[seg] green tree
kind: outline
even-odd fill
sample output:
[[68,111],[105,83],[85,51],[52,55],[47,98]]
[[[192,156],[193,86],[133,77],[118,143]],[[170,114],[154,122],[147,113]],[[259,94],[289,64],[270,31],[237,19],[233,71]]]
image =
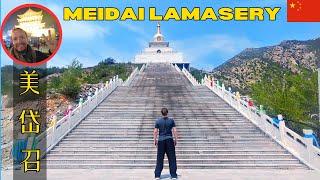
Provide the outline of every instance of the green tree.
[[74,98],[77,96],[81,89],[81,85],[82,69],[82,65],[79,61],[75,60],[74,59],[69,67],[65,70],[61,76],[61,82],[60,87],[61,93],[66,95],[72,98]]
[[317,99],[318,95],[317,90],[317,73],[306,70],[302,70],[302,72],[298,74],[294,74],[288,71],[279,70],[278,67],[274,67],[269,70],[264,75],[260,82],[256,83],[251,86],[251,96],[258,104],[262,104],[266,106],[268,114],[274,115],[279,114],[283,114],[289,124],[288,124],[291,128],[301,132],[303,128],[311,128],[316,131],[319,131],[319,122],[312,119],[311,116],[313,114],[318,114],[318,104]]

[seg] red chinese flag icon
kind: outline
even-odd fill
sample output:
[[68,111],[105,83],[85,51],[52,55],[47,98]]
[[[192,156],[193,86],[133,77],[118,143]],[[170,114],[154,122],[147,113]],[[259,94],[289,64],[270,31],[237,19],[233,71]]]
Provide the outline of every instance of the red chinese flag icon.
[[287,21],[290,22],[320,22],[320,0],[287,0]]

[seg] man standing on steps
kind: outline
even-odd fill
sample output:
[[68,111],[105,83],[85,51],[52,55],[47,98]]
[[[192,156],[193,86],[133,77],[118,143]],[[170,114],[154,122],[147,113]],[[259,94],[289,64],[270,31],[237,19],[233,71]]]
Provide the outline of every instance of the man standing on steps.
[[[154,131],[154,145],[157,146],[157,163],[155,171],[154,170],[155,175],[155,179],[160,179],[160,176],[163,169],[164,154],[166,153],[168,158],[169,163],[170,173],[172,179],[176,179],[177,177],[176,171],[177,171],[175,147],[177,143],[177,131],[175,125],[175,123],[173,119],[168,117],[168,109],[166,108],[162,108],[161,111],[163,117],[160,118],[156,120]],[[172,129],[173,131],[174,138],[172,135]],[[159,138],[158,135],[158,131],[159,133]],[[158,136],[158,141],[157,139]]]

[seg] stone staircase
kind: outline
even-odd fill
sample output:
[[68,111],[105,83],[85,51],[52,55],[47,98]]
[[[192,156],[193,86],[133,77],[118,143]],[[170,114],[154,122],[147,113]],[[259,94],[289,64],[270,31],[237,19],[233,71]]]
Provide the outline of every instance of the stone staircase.
[[[117,168],[137,168],[154,169],[156,161],[156,148],[153,144],[153,129],[156,118],[160,116],[161,107],[167,107],[169,111],[169,116],[175,119],[179,136],[176,149],[178,169],[200,168],[209,169],[249,169],[253,168],[262,169],[309,169],[291,154],[267,136],[239,113],[204,86],[192,86],[186,77],[167,64],[150,64],[144,71],[135,77],[130,86],[120,86],[59,143],[46,157],[47,168],[53,169],[80,168],[90,169]],[[164,167],[168,166],[167,159]]]

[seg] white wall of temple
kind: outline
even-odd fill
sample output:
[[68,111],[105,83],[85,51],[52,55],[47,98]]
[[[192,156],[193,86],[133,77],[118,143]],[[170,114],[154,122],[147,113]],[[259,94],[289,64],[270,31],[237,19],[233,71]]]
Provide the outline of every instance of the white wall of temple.
[[162,63],[166,62],[171,63],[185,63],[183,59],[183,57],[182,53],[141,53],[143,54],[136,55],[135,58],[134,63]]
[[174,52],[172,48],[166,47],[160,47],[158,48],[145,48],[143,53],[148,52],[146,53],[152,52],[156,53],[159,49],[161,52]]

